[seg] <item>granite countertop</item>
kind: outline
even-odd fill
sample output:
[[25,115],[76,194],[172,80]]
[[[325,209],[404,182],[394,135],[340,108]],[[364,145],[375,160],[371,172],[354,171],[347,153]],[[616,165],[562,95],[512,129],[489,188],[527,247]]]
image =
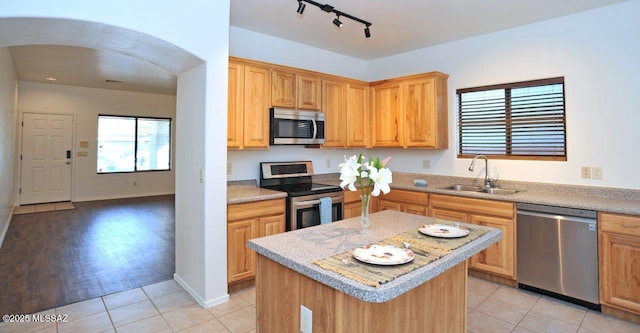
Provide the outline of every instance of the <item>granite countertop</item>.
[[227,187],[227,204],[234,204],[258,201],[274,199],[287,197],[287,193],[285,192],[270,190],[269,189],[257,188],[255,180],[248,180],[244,181],[229,181]]
[[[635,190],[552,184],[509,181],[499,181],[499,188],[518,189],[518,193],[506,195],[489,194],[478,192],[456,191],[443,188],[453,184],[480,185],[477,180],[471,178],[403,173],[394,173],[391,188],[423,192],[434,193],[503,201],[529,203],[600,211],[636,215],[640,215],[640,191]],[[339,185],[339,174],[314,175],[314,182]],[[424,179],[428,182],[428,186],[414,186],[413,179]]]
[[[388,301],[418,286],[460,263],[500,240],[503,236],[499,229],[483,227],[491,231],[477,239],[455,250],[436,261],[399,277],[376,288],[362,284],[331,271],[323,269],[311,262],[379,241],[383,240],[393,235],[430,223],[434,223],[437,219],[393,211],[385,211],[370,214],[371,225],[367,234],[360,234],[360,217],[348,219],[327,224],[256,239],[249,241],[248,246],[256,252],[289,268],[337,290],[367,302],[379,303]],[[478,228],[477,224],[471,227]]]

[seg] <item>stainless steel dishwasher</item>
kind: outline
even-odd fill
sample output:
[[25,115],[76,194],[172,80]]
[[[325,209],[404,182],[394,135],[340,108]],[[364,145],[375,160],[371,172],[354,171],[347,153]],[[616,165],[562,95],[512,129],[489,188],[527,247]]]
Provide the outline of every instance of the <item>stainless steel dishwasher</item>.
[[559,298],[594,309],[599,309],[597,226],[597,216],[595,211],[522,203],[517,203],[517,278],[520,288],[527,289]]

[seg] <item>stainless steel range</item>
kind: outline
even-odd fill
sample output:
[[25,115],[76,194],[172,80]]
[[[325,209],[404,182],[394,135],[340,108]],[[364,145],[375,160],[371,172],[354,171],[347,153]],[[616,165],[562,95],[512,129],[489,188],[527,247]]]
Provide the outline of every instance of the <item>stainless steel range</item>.
[[[341,220],[343,216],[343,207],[344,199],[343,190],[337,185],[320,184],[312,182],[313,168],[311,161],[298,161],[294,162],[260,162],[260,187],[279,191],[288,192],[286,217],[287,223],[286,231],[290,231],[313,226],[321,224],[320,214],[321,198],[329,198],[331,203],[331,221]],[[327,202],[329,200],[321,200]]]

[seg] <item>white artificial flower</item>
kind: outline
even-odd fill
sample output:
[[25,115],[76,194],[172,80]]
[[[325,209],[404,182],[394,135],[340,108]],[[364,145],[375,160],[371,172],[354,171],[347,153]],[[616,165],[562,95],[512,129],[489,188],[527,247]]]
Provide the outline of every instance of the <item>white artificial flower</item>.
[[389,184],[392,183],[392,175],[391,171],[387,168],[380,168],[379,170],[374,168],[369,168],[369,175],[370,179],[372,179],[374,183],[374,187],[371,193],[372,196],[378,196],[381,190],[386,195],[390,190]]
[[341,182],[340,186],[343,190],[347,184],[350,191],[355,191],[357,190],[354,184],[360,174],[359,171],[361,164],[357,163],[357,157],[354,155],[347,159],[345,155],[345,162],[339,165],[341,169],[340,172],[341,173],[340,178]]

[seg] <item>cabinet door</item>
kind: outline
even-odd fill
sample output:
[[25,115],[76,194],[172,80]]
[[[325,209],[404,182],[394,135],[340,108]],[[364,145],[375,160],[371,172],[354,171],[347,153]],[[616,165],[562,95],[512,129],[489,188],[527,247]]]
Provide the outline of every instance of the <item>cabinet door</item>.
[[344,219],[361,216],[362,211],[362,204],[359,200],[358,202],[346,203],[344,205],[344,210],[343,208],[344,215]]
[[242,141],[243,121],[243,107],[244,85],[244,65],[233,63],[229,63],[228,90],[228,113],[227,148],[241,148]]
[[403,129],[404,123],[402,113],[402,87],[401,82],[393,82],[374,86],[371,88],[372,100],[372,132],[371,134],[373,147],[402,147],[403,143]]
[[297,93],[296,89],[297,79],[297,75],[293,73],[277,70],[271,70],[271,106],[295,108],[296,99]]
[[316,76],[311,76],[299,74],[297,80],[297,108],[301,109],[312,110],[320,110],[321,102],[322,91],[321,86],[321,79]]
[[270,95],[270,80],[269,69],[261,67],[249,66],[245,66],[244,81],[245,86],[244,93],[243,144],[244,148],[268,148],[269,144],[269,119]]
[[601,303],[628,310],[640,315],[640,280],[638,275],[640,271],[640,237],[608,233],[600,233],[599,241],[600,251],[600,291]]
[[427,206],[408,203],[401,203],[401,211],[404,212],[417,215],[427,216],[428,208]]
[[252,219],[233,222],[227,224],[227,271],[229,283],[241,280],[255,276],[255,253],[246,245],[247,241],[258,236],[256,228],[259,219]]
[[404,132],[405,147],[435,147],[436,123],[436,111],[434,101],[434,78],[425,78],[423,79],[410,80],[404,83],[403,91],[404,97],[404,117],[405,121]]
[[401,204],[398,202],[390,201],[382,199],[378,199],[377,208],[378,206],[378,211],[388,210],[401,211]]
[[513,220],[501,218],[477,215],[470,215],[470,222],[479,225],[501,229],[504,238],[471,258],[471,267],[491,273],[498,274],[515,279],[515,253],[513,224]]
[[263,237],[277,234],[285,232],[285,215],[275,215],[277,216],[264,217],[259,220],[260,228],[259,237]]
[[468,220],[468,214],[464,212],[446,210],[444,209],[431,208],[430,212],[430,216],[440,219],[466,223]]
[[349,130],[346,123],[347,107],[346,83],[324,79],[322,83],[322,110],[325,115],[325,136],[324,147],[345,147],[346,143],[346,136]]
[[346,127],[346,147],[369,147],[369,128],[370,124],[369,109],[369,85],[349,83],[347,89],[347,100],[346,123],[341,126]]

